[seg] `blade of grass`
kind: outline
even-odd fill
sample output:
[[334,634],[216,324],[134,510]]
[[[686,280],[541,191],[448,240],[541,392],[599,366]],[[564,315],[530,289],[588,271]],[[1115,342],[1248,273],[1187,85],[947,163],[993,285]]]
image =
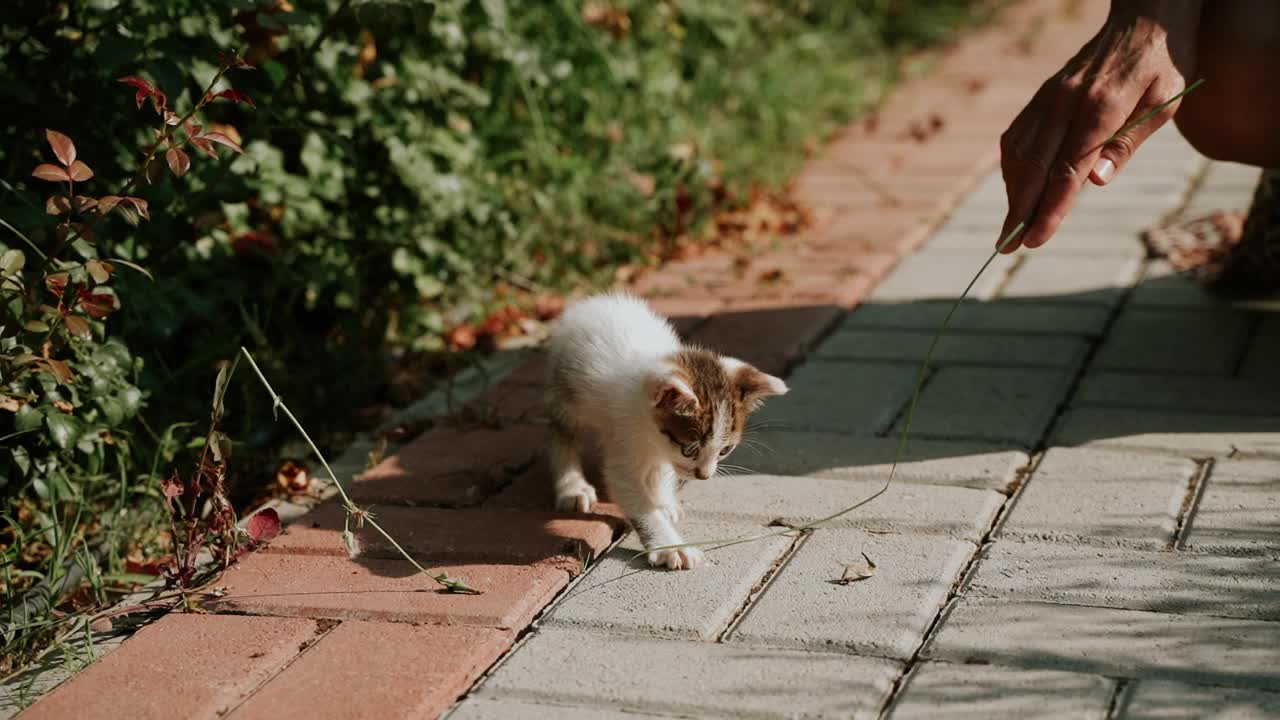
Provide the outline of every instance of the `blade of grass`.
[[[949,325],[954,314],[978,280],[998,255],[1018,237],[1035,216],[1030,217],[1018,224],[997,246],[970,281],[961,294],[951,305],[941,324],[934,332],[924,359],[918,369],[909,406],[905,415],[902,431],[886,481],[877,491],[853,505],[830,515],[811,522],[775,531],[737,538],[725,538],[647,548],[631,557],[632,561],[651,552],[692,547],[705,547],[709,551],[783,535],[792,535],[817,529],[872,502],[888,491],[896,474],[896,470],[904,456],[922,386],[937,345]],[[1203,84],[1205,80],[1200,78],[1182,91],[1123,127],[1101,144],[1105,145],[1147,121]]]
[[357,524],[368,523],[411,564],[420,572],[426,575],[442,587],[446,592],[465,594],[482,594],[479,590],[469,587],[464,580],[450,577],[444,573],[435,574],[427,570],[421,565],[391,536],[379,525],[373,519],[367,511],[359,508],[353,503],[323,455],[302,425],[270,384],[246,348],[240,347],[241,352],[247,360],[273,401],[273,410],[282,411],[286,417],[300,434],[322,465],[340,495],[349,518],[353,517],[357,519]]

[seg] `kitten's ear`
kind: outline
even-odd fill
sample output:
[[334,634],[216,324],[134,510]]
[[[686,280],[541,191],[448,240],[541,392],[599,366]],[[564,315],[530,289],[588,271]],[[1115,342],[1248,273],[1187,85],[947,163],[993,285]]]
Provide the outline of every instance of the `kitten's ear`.
[[673,375],[655,377],[652,386],[652,399],[654,407],[663,410],[677,414],[686,414],[697,408],[698,400],[689,385],[680,377]]
[[759,407],[767,397],[786,395],[789,389],[785,382],[779,378],[764,372],[750,365],[743,363],[736,371],[734,377],[744,403],[752,412]]

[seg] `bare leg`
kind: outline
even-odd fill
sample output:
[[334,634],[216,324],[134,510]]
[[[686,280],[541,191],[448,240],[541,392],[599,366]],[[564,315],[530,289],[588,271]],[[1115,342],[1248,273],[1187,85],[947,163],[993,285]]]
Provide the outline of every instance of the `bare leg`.
[[[605,479],[611,498],[617,501],[636,531],[646,549],[682,544],[683,540],[675,526],[668,501],[674,501],[674,489],[662,490],[665,481],[674,479],[674,474],[666,467],[642,467],[619,457],[606,460]],[[703,555],[696,547],[650,551],[647,558],[651,566],[680,570],[693,568],[702,563]]]
[[1175,117],[1179,130],[1201,153],[1213,159],[1272,168],[1280,167],[1280,84],[1275,81],[1275,69],[1280,66],[1280,3],[1275,0],[1213,0],[1204,3],[1199,30],[1196,75],[1207,80],[1203,86],[1183,100]]

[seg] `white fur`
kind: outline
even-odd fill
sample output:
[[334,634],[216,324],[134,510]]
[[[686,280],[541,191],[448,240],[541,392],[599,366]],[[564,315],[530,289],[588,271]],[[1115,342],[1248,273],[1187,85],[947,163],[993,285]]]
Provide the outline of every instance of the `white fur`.
[[[690,461],[660,432],[654,417],[654,403],[664,387],[692,397],[692,391],[674,375],[670,359],[683,345],[669,323],[651,310],[642,300],[623,293],[595,296],[569,307],[551,334],[551,406],[558,425],[549,451],[558,509],[587,513],[598,498],[582,471],[583,443],[596,443],[603,456],[603,480],[612,498],[619,504],[649,550],[649,564],[676,569],[688,569],[702,562],[702,553],[695,548],[652,550],[683,542],[675,526],[681,514],[676,495],[679,475],[713,476],[726,433],[727,412],[720,412],[714,440]],[[725,369],[735,370],[746,365],[737,359],[723,358]],[[787,391],[781,380],[769,378],[773,395]]]

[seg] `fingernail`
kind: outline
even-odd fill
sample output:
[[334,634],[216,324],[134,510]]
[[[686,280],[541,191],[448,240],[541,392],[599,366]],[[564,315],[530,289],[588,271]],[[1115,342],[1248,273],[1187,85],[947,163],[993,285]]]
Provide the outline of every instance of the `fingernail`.
[[1103,158],[1095,164],[1094,173],[1101,182],[1105,184],[1109,181],[1114,173],[1115,169],[1114,163],[1109,159]]

